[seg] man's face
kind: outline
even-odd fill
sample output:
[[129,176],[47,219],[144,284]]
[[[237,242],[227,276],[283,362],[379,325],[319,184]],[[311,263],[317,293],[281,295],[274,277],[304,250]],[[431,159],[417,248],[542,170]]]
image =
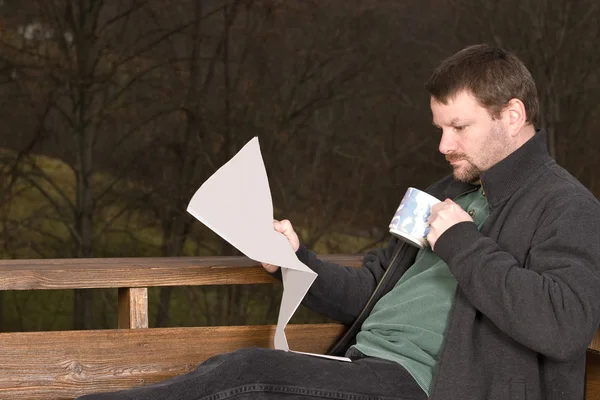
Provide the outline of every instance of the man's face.
[[511,153],[516,148],[514,142],[508,133],[503,118],[494,120],[486,109],[480,105],[472,95],[466,91],[462,91],[447,100],[447,104],[443,104],[432,97],[430,103],[433,115],[433,124],[441,129],[442,135],[439,146],[439,150],[451,164],[455,179],[460,181],[474,183],[478,181],[482,172],[488,169]]

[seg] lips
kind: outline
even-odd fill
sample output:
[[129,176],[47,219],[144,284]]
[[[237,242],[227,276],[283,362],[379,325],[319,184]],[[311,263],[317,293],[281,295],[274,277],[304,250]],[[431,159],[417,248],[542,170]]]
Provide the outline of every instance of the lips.
[[450,163],[452,164],[461,161],[465,160],[465,158],[461,157],[450,157],[446,156],[446,160]]

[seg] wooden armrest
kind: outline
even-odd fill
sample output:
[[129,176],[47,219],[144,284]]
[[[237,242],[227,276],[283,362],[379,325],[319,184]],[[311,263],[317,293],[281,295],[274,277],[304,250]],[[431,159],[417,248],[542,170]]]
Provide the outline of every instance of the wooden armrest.
[[[259,263],[244,257],[169,257],[167,258],[100,258],[21,260],[0,260],[0,290],[67,289],[175,286],[248,284],[274,283],[278,281],[266,272]],[[321,259],[342,265],[361,266],[362,256],[354,255],[323,255]]]

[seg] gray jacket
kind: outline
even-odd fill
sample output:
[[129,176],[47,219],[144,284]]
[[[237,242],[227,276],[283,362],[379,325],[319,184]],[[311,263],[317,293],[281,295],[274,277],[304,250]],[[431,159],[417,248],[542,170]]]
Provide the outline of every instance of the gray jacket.
[[[472,222],[459,223],[448,230],[438,240],[434,250],[448,265],[458,282],[451,318],[432,384],[430,400],[566,400],[583,398],[586,350],[600,322],[600,204],[592,194],[548,155],[545,132],[539,131],[526,144],[482,175],[482,184],[490,205],[490,214],[480,233]],[[298,258],[319,274],[303,302],[308,308],[349,325],[347,332],[331,350],[329,354],[342,355],[354,341],[356,335],[376,302],[394,287],[399,278],[413,263],[417,249],[391,238],[388,247],[367,253],[362,268],[336,266],[322,261],[302,245],[297,252]],[[455,181],[449,175],[426,190],[440,199],[454,198],[477,187]]]

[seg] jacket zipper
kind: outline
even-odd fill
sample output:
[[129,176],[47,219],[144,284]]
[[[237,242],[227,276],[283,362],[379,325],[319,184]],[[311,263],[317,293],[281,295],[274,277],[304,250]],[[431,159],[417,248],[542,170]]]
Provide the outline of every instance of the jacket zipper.
[[[355,320],[356,321],[360,320],[363,315],[368,308],[372,301],[374,297],[377,293],[379,288],[381,287],[389,273],[393,268],[394,263],[399,255],[402,249],[406,243],[402,242],[397,250],[394,254],[392,258],[388,267],[367,302],[358,316]],[[353,330],[354,325],[353,323],[345,333],[337,342],[339,344],[343,343],[348,337]],[[329,352],[334,354],[338,346],[337,346]]]
[[[402,249],[406,243],[402,242],[400,246],[393,256],[388,267],[375,289],[367,302],[358,316],[355,321],[360,320],[363,315],[368,308],[377,293],[379,288],[383,285],[389,272],[393,269],[394,263],[399,255]],[[342,337],[337,341],[338,345],[344,343],[347,338],[353,330],[354,324],[352,324]],[[454,200],[462,195],[476,191],[478,189],[471,189],[455,196],[453,199]],[[337,345],[328,353],[335,353],[338,346]],[[453,302],[451,313],[453,311],[455,302]],[[457,290],[456,290],[453,297],[454,299],[456,296]],[[446,338],[444,338],[444,343],[445,345]]]

